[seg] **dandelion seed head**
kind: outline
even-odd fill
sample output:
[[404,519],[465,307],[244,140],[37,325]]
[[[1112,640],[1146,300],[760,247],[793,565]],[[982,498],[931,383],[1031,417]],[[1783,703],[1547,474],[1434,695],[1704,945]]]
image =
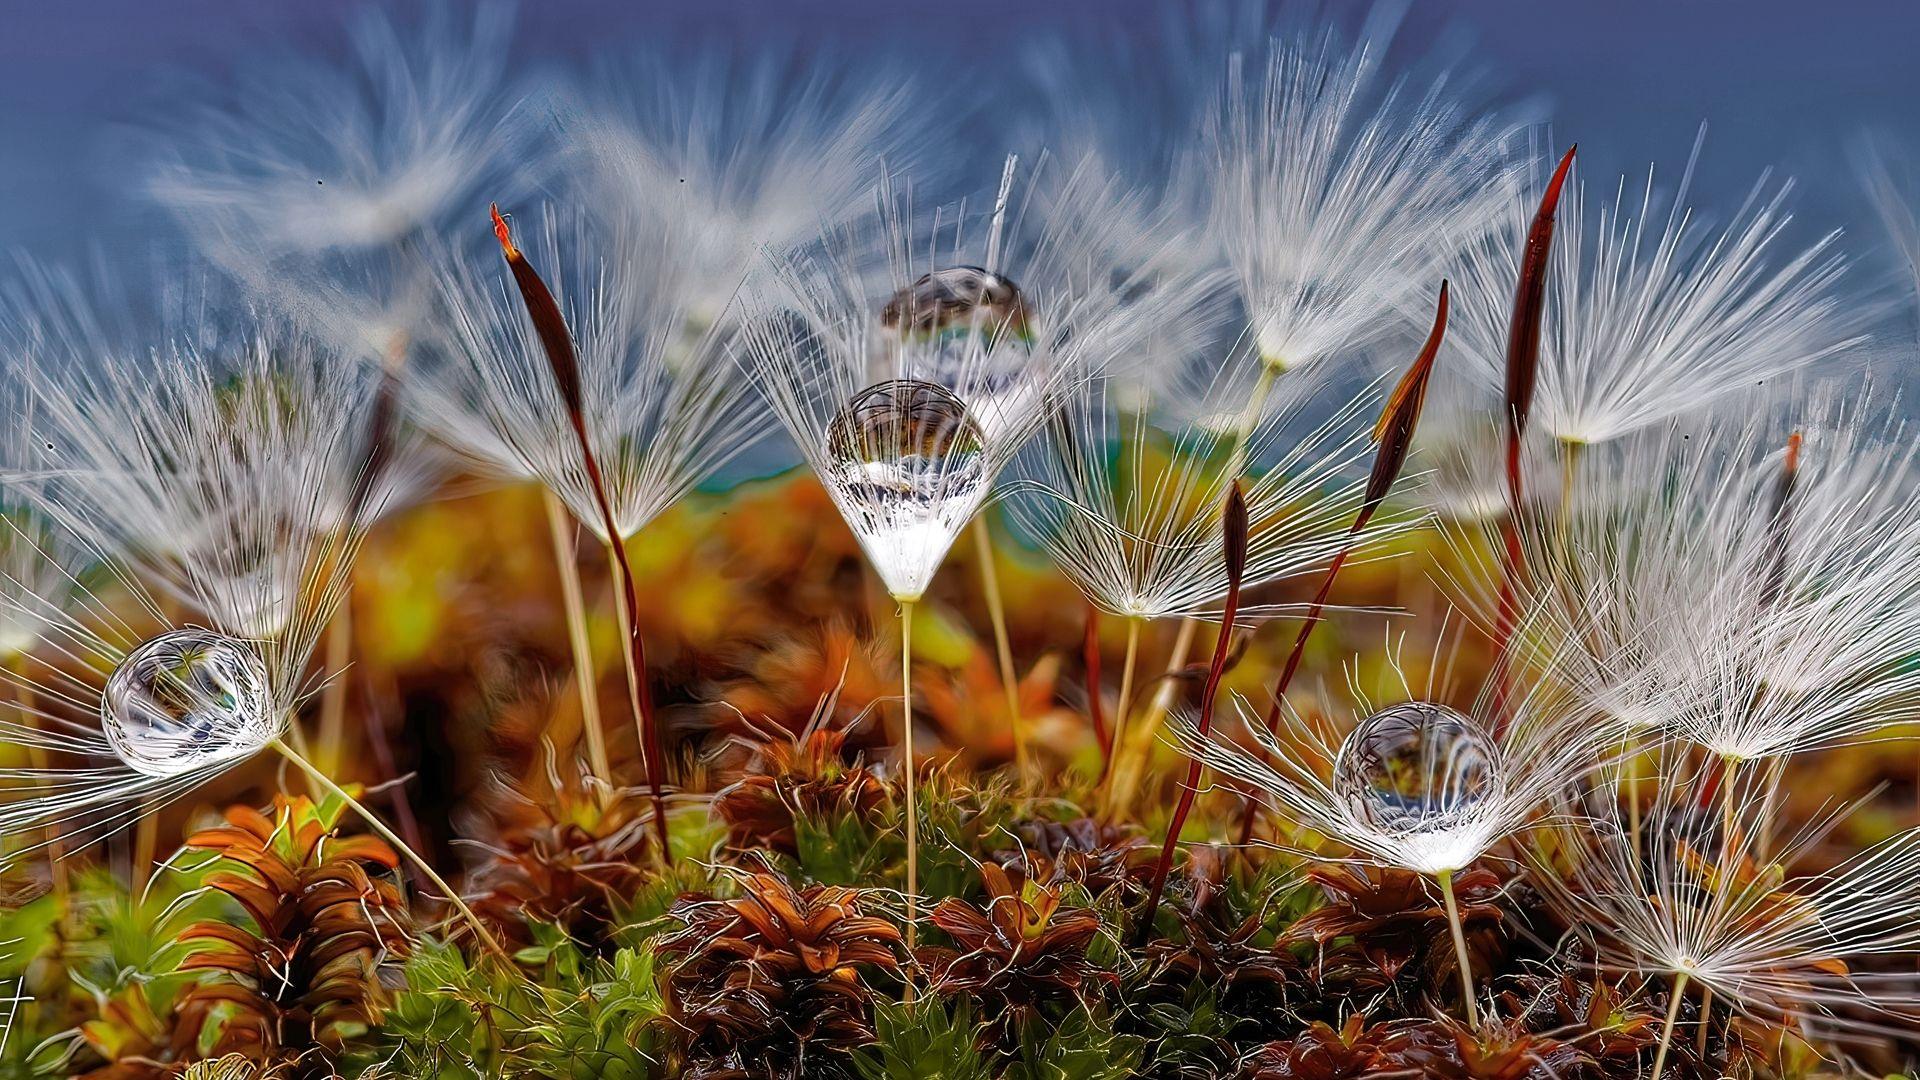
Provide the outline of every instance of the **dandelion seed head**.
[[[1526,572],[1519,576],[1520,602],[1559,664],[1554,674],[1595,707],[1640,729],[1679,733],[1723,757],[1742,760],[1774,757],[1851,741],[1912,718],[1920,677],[1907,660],[1920,646],[1920,565],[1920,500],[1913,482],[1914,443],[1899,424],[1873,419],[1871,404],[1815,398],[1787,412],[1757,406],[1746,421],[1719,427],[1717,439],[1693,439],[1686,428],[1638,434],[1585,450],[1574,464],[1565,512],[1531,515],[1519,527]],[[1792,480],[1785,488],[1789,439],[1795,440]]]
[[[566,317],[578,360],[583,417],[620,535],[631,536],[758,439],[764,429],[751,417],[751,389],[729,356],[731,325],[694,312],[671,249],[625,214],[548,210],[521,243]],[[496,251],[483,258],[452,249],[437,254],[439,328],[421,343],[419,360],[409,377],[410,400],[419,423],[474,465],[494,475],[516,480],[535,479],[561,498],[577,519],[597,533],[605,530],[569,414],[526,309]],[[723,305],[732,301],[736,280],[720,296]]]
[[593,200],[626,215],[676,270],[672,278],[657,285],[679,291],[673,302],[713,323],[722,319],[740,282],[761,265],[761,251],[807,243],[821,232],[856,223],[870,213],[871,178],[876,167],[913,168],[933,145],[932,128],[915,117],[933,106],[908,73],[891,66],[841,64],[833,54],[809,56],[797,48],[745,48],[708,42],[681,42],[605,64],[560,118],[576,157],[580,182]]
[[120,662],[106,683],[101,700],[101,726],[118,757],[134,770],[157,778],[193,771],[207,763],[255,754],[279,733],[283,722],[272,701],[267,672],[260,658],[242,642],[210,631],[187,629],[166,632],[139,645]]
[[1393,26],[1377,21],[1351,43],[1333,26],[1273,37],[1264,51],[1232,60],[1223,106],[1206,130],[1212,158],[1211,227],[1232,270],[1263,360],[1283,372],[1318,363],[1336,352],[1362,350],[1401,326],[1400,314],[1417,307],[1460,244],[1495,226],[1508,201],[1510,123],[1496,113],[1471,111],[1455,98],[1459,81],[1443,71],[1419,83],[1382,74],[1382,58],[1391,42]]
[[[1350,530],[1364,491],[1362,461],[1371,448],[1365,435],[1376,397],[1367,390],[1322,414],[1310,398],[1311,381],[1295,383],[1276,399],[1243,439],[1248,393],[1245,366],[1227,365],[1195,379],[1170,380],[1168,407],[1134,410],[1129,377],[1094,379],[1065,400],[1048,431],[1044,454],[1030,454],[1019,465],[1024,482],[1009,501],[1010,511],[1069,579],[1098,607],[1115,615],[1134,618],[1207,617],[1218,613],[1229,579],[1219,539],[1219,509],[1234,478],[1228,466],[1238,451],[1246,463],[1243,491],[1251,528],[1244,582],[1251,586],[1311,573],[1343,550],[1370,551],[1384,538],[1413,524],[1413,517],[1386,514],[1357,537]],[[1247,618],[1280,614],[1283,607],[1256,604],[1242,611]]]
[[[1578,178],[1560,205],[1550,267],[1538,382],[1529,422],[1565,445],[1592,446],[1641,430],[1842,355],[1861,341],[1835,288],[1846,268],[1833,233],[1797,246],[1788,233],[1790,187],[1762,176],[1728,218],[1715,225],[1689,208],[1686,183],[1667,200],[1660,197],[1651,169],[1636,193],[1623,176],[1609,197],[1594,198]],[[1463,250],[1455,274],[1468,301],[1450,330],[1465,372],[1496,393],[1504,384],[1510,298],[1533,207],[1517,198],[1499,228]]]
[[338,61],[285,55],[242,65],[228,84],[207,86],[197,107],[169,114],[149,138],[158,147],[145,188],[150,196],[177,216],[204,253],[271,309],[351,356],[379,359],[427,320],[425,270],[412,248],[437,232],[456,227],[482,190],[496,197],[519,184],[535,114],[507,78],[511,16],[506,5],[488,2],[471,8],[432,6],[415,22],[401,24],[370,10],[354,25],[348,54]]
[[[1834,1012],[1836,1002],[1861,1003],[1889,1014],[1915,1003],[1910,993],[1872,974],[1849,975],[1847,965],[1861,958],[1887,959],[1920,951],[1920,921],[1914,917],[1920,879],[1920,830],[1898,835],[1819,873],[1796,869],[1813,844],[1840,822],[1846,810],[1828,811],[1793,835],[1783,835],[1777,820],[1781,775],[1769,769],[1698,763],[1683,740],[1668,737],[1649,744],[1638,759],[1639,787],[1622,789],[1622,774],[1614,773],[1581,815],[1564,819],[1564,843],[1535,851],[1540,871],[1532,876],[1561,917],[1591,938],[1601,967],[1688,976],[1743,1014],[1837,1030],[1871,1026],[1873,1021]],[[1637,829],[1626,800],[1638,792]],[[1701,792],[1717,791],[1704,805]]]
[[1173,724],[1181,750],[1244,785],[1281,815],[1351,850],[1362,861],[1433,875],[1463,870],[1503,840],[1556,819],[1563,796],[1604,761],[1619,732],[1610,725],[1596,724],[1577,698],[1537,686],[1512,695],[1501,705],[1510,722],[1498,737],[1484,717],[1491,714],[1500,692],[1492,679],[1483,687],[1473,710],[1464,713],[1433,702],[1433,686],[1418,690],[1408,684],[1396,647],[1390,644],[1389,657],[1402,700],[1377,709],[1354,687],[1358,707],[1321,719],[1307,719],[1286,702],[1274,732],[1242,700],[1240,710],[1256,749],[1224,737],[1202,738],[1189,718]]
[[[831,231],[821,242],[776,254],[771,268],[751,294],[742,336],[748,369],[896,599],[920,597],[958,533],[989,498],[997,475],[1074,389],[1145,338],[1146,313],[1127,306],[1127,281],[1105,276],[1088,254],[1099,246],[1084,216],[1051,216],[1027,233],[1024,204],[1011,203],[1012,165],[982,232],[979,215],[956,210],[925,227],[885,177],[877,194],[876,228]],[[1068,202],[1084,191],[1106,197],[1106,186],[1078,171],[1063,187]]]

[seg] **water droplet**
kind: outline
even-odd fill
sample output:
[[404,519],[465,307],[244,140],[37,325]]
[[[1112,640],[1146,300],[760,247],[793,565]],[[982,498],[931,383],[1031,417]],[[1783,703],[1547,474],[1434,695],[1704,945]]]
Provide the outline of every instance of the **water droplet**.
[[992,341],[1008,334],[1019,338],[1028,334],[1028,320],[1024,297],[1014,282],[978,266],[957,266],[929,272],[898,292],[884,306],[881,317],[882,326],[893,334],[920,341],[943,337],[984,334]]
[[141,644],[125,657],[106,683],[101,706],[103,729],[116,754],[132,769],[149,776],[175,776],[212,763],[244,757],[256,752],[279,733],[279,715],[272,698],[267,671],[259,656],[247,644],[209,630],[185,629],[166,632]]
[[828,454],[842,488],[874,506],[900,505],[902,509],[926,509],[945,500],[968,495],[984,479],[983,438],[962,400],[942,386],[917,380],[892,380],[871,386],[855,395],[833,420],[828,429]]
[[1498,792],[1497,748],[1482,728],[1456,710],[1430,702],[1409,702],[1393,706],[1368,717],[1344,740],[1335,762],[1334,789],[1360,820],[1381,831],[1406,834],[1454,828],[1477,803]]
[[881,343],[875,354],[895,373],[939,384],[962,395],[976,406],[975,418],[991,438],[1005,414],[1037,397],[1037,387],[1031,386],[1031,333],[1029,308],[1020,289],[1008,279],[978,266],[958,266],[930,272],[896,293],[881,310]]

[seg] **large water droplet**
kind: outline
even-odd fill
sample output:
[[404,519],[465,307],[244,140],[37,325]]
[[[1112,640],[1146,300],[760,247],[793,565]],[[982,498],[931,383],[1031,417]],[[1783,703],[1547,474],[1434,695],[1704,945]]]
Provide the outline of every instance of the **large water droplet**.
[[1497,768],[1497,748],[1482,728],[1456,710],[1430,702],[1409,702],[1393,706],[1368,717],[1344,740],[1335,762],[1334,789],[1360,820],[1381,831],[1402,834],[1454,828],[1477,803],[1498,793],[1501,782]]
[[116,754],[132,769],[150,776],[175,776],[208,764],[251,755],[278,734],[278,714],[271,696],[268,674],[259,656],[244,643],[209,630],[183,629],[164,633],[141,644],[125,657],[106,683],[101,706],[103,729]]
[[983,437],[961,400],[942,386],[917,380],[892,380],[871,386],[855,395],[830,423],[827,443],[835,481],[864,502],[881,508],[896,504],[903,511],[923,510],[945,500],[970,494],[984,478]]

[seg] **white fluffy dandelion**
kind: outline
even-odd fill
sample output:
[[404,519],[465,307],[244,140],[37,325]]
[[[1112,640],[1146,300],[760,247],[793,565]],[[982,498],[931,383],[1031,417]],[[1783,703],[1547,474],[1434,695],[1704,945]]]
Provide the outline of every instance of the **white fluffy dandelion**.
[[1510,200],[1512,125],[1496,113],[1471,109],[1456,98],[1459,80],[1451,73],[1395,77],[1382,68],[1393,33],[1392,22],[1375,18],[1353,42],[1328,25],[1271,38],[1267,49],[1233,61],[1221,112],[1209,126],[1212,227],[1236,276],[1245,312],[1264,361],[1278,372],[1306,367],[1339,352],[1357,352],[1406,326],[1401,313],[1420,309],[1459,246],[1495,226]]
[[1815,406],[1792,427],[1770,418],[1718,429],[1721,440],[1694,439],[1688,430],[1636,436],[1582,458],[1574,471],[1566,514],[1538,516],[1523,527],[1524,597],[1544,646],[1561,658],[1558,672],[1591,702],[1636,729],[1680,734],[1733,761],[1772,758],[1862,738],[1913,717],[1920,679],[1908,660],[1920,646],[1920,496],[1914,485],[1914,443],[1900,429],[1863,417],[1860,409]]
[[[1692,163],[1671,198],[1660,197],[1652,170],[1636,191],[1623,176],[1609,196],[1589,202],[1585,185],[1575,181],[1572,197],[1562,200],[1547,281],[1546,316],[1530,423],[1562,444],[1577,447],[1604,442],[1778,380],[1792,371],[1836,357],[1858,342],[1835,286],[1845,268],[1833,233],[1800,245],[1788,234],[1790,184],[1775,184],[1763,175],[1729,217],[1716,225],[1701,218],[1689,204]],[[1533,206],[1515,198],[1506,213],[1505,227],[1462,252],[1458,274],[1464,301],[1452,336],[1466,371],[1495,393],[1504,386],[1511,299]]]
[[1516,694],[1491,679],[1467,714],[1412,688],[1390,649],[1406,700],[1376,707],[1358,687],[1350,687],[1358,706],[1349,716],[1309,719],[1283,701],[1283,725],[1270,732],[1258,713],[1240,701],[1242,716],[1257,745],[1257,751],[1223,737],[1206,738],[1191,721],[1182,717],[1172,728],[1184,753],[1238,781],[1282,817],[1349,850],[1362,862],[1407,870],[1432,878],[1440,886],[1452,925],[1469,1023],[1477,1024],[1477,1007],[1452,877],[1516,835],[1554,820],[1562,794],[1599,766],[1617,734],[1591,719],[1578,700],[1543,687]]
[[[1542,820],[1564,788],[1600,765],[1610,737],[1603,725],[1592,724],[1578,701],[1544,688],[1498,700],[1500,694],[1490,682],[1468,713],[1433,700],[1433,688],[1416,689],[1400,674],[1403,702],[1376,704],[1355,686],[1356,708],[1343,716],[1307,717],[1287,705],[1279,732],[1268,733],[1258,714],[1241,706],[1260,753],[1225,739],[1197,742],[1190,725],[1177,726],[1185,750],[1216,770],[1244,782],[1280,815],[1352,851],[1363,861],[1433,876],[1464,870],[1498,844]],[[1496,708],[1508,714],[1503,731],[1495,716]]]
[[585,197],[623,217],[673,270],[650,287],[677,289],[667,301],[702,323],[719,322],[743,279],[760,265],[762,248],[787,249],[872,213],[870,178],[877,167],[908,168],[924,155],[935,129],[915,113],[931,106],[904,71],[884,65],[849,65],[777,46],[748,51],[722,45],[681,42],[650,47],[627,59],[607,64],[561,116],[565,140],[579,165],[577,182]]
[[1847,974],[1849,961],[1920,953],[1920,830],[1903,833],[1820,873],[1795,873],[1795,860],[1832,820],[1821,822],[1781,845],[1774,844],[1778,773],[1734,778],[1716,763],[1693,765],[1683,743],[1669,739],[1646,752],[1658,779],[1644,821],[1625,819],[1624,800],[1606,800],[1598,818],[1584,818],[1545,856],[1534,879],[1565,920],[1591,938],[1603,966],[1664,976],[1671,980],[1670,1005],[1653,1075],[1658,1080],[1685,990],[1695,984],[1743,1015],[1840,1033],[1901,1021],[1895,1009],[1911,1010],[1920,1000],[1877,976]]
[[[261,332],[230,355],[213,355],[191,346],[168,346],[145,356],[107,355],[86,368],[64,363],[59,353],[43,354],[30,377],[37,401],[38,473],[43,511],[105,553],[136,567],[176,601],[193,607],[224,632],[246,638],[274,636],[298,626],[303,592],[343,589],[345,568],[337,537],[357,534],[378,505],[363,492],[378,374],[360,366],[343,363],[301,338]],[[360,520],[343,524],[344,508],[359,505]]]
[[[28,609],[44,622],[43,644],[30,663],[0,673],[11,689],[11,718],[0,718],[0,744],[24,748],[46,764],[0,769],[0,836],[10,840],[41,834],[93,842],[137,822],[146,828],[159,808],[270,749],[279,752],[330,795],[341,800],[413,862],[498,954],[502,948],[438,873],[375,816],[286,742],[296,714],[316,686],[307,673],[314,645],[341,597],[326,588],[303,591],[290,623],[269,635],[247,638],[190,624],[170,625],[129,568],[120,566],[107,576],[132,595],[141,616],[138,627],[117,615],[111,601],[77,585],[66,602],[29,593],[17,581],[0,582],[0,607]],[[75,536],[75,543],[91,549],[105,537]],[[15,858],[42,845],[10,846]]]
[[997,475],[1075,387],[1150,337],[1152,306],[1128,303],[1126,282],[1107,279],[1081,258],[1082,239],[1040,225],[1032,243],[1021,243],[1016,222],[1002,242],[999,213],[985,226],[963,215],[924,240],[909,235],[910,212],[884,187],[885,236],[865,240],[849,233],[830,238],[823,251],[789,251],[753,299],[745,339],[749,368],[803,454],[819,476],[890,592],[903,602],[920,598],[959,532],[988,499]]
[[[960,532],[986,502],[1002,469],[1077,385],[1150,336],[1151,304],[1130,305],[1130,283],[1084,255],[1103,246],[1083,231],[1100,223],[1081,214],[1050,218],[1026,233],[1021,213],[1009,214],[1010,160],[998,198],[986,225],[963,213],[917,237],[910,203],[898,201],[885,181],[877,193],[882,228],[878,237],[843,229],[816,247],[782,253],[752,300],[744,331],[746,363],[775,412],[837,506],[888,591],[901,605],[910,944],[917,883],[917,837],[911,707],[911,614]],[[1091,193],[1106,190],[1092,175],[1079,174]],[[1161,290],[1147,293],[1179,306]]]
[[[625,219],[549,212],[529,249],[567,319],[578,359],[584,417],[619,534],[602,541],[627,540],[762,434],[747,416],[751,389],[728,355],[728,337],[714,321],[683,303],[689,295],[672,250],[651,245],[652,235]],[[438,301],[440,332],[421,342],[422,357],[408,382],[421,423],[476,465],[503,477],[536,479],[596,534],[605,532],[569,414],[526,308],[503,263],[448,256],[442,261]],[[717,298],[723,308],[733,300],[731,287]]]
[[348,355],[387,359],[421,323],[430,291],[420,242],[482,215],[488,200],[511,194],[502,187],[520,182],[528,122],[536,115],[506,72],[511,13],[501,4],[487,3],[464,12],[449,6],[431,8],[415,25],[396,24],[375,10],[361,14],[344,59],[329,62],[306,55],[277,55],[241,66],[229,84],[208,84],[197,105],[169,118],[151,137],[158,149],[145,184],[148,195],[178,216],[202,251],[267,304]]
[[[1342,550],[1371,545],[1396,526],[1376,527],[1356,539],[1349,530],[1364,495],[1365,477],[1355,469],[1370,452],[1371,393],[1349,400],[1315,423],[1301,423],[1308,402],[1288,402],[1270,410],[1244,442],[1236,428],[1237,412],[1163,426],[1164,413],[1129,411],[1116,400],[1111,378],[1101,378],[1069,397],[1049,431],[1047,454],[1031,456],[1033,466],[1012,511],[1062,571],[1094,604],[1111,615],[1137,620],[1216,617],[1227,591],[1228,576],[1219,541],[1218,509],[1236,478],[1224,465],[1240,450],[1250,464],[1243,484],[1251,525],[1245,582],[1249,588],[1318,570]],[[1245,401],[1238,387],[1204,397]],[[1281,607],[1251,605],[1242,614],[1278,614]],[[1193,403],[1200,394],[1174,394],[1176,402]]]

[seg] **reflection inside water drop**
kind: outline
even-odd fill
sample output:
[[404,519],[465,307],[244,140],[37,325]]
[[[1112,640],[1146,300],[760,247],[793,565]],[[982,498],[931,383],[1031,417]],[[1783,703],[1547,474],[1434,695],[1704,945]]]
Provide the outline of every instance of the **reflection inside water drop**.
[[264,663],[250,646],[224,635],[198,628],[166,632],[137,646],[117,667],[106,684],[101,705],[103,729],[115,753],[130,767],[149,776],[174,776],[211,763],[251,755],[277,735],[277,716]]
[[1029,309],[1022,291],[1011,280],[983,268],[963,265],[932,271],[895,293],[881,311],[879,348],[875,353],[891,373],[938,384],[965,396],[975,409],[975,419],[991,439],[1018,409],[1035,404],[1038,388],[1032,384],[1030,358],[1033,343]]
[[1454,828],[1475,805],[1498,791],[1497,748],[1476,723],[1448,706],[1425,702],[1409,702],[1390,707],[1367,718],[1348,736],[1335,758],[1334,791],[1369,826],[1387,832],[1408,833]]
[[959,398],[941,386],[916,380],[890,380],[861,390],[836,416],[828,429],[828,453],[835,480],[849,494],[884,511],[888,506],[907,514],[932,508],[949,499],[970,496],[984,479],[982,435]]

